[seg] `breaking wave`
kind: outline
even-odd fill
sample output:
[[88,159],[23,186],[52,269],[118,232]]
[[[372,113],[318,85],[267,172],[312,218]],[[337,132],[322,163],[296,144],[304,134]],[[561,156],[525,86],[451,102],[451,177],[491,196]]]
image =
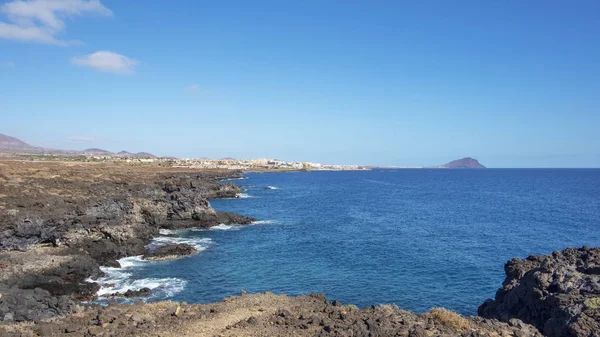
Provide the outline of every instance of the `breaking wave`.
[[209,247],[213,240],[209,238],[183,237],[174,237],[160,236],[153,239],[146,247],[151,250],[156,248],[162,246],[169,244],[187,244],[191,245],[195,248],[200,252],[205,250]]
[[209,228],[209,230],[238,230],[242,227],[239,225],[233,225],[219,224],[219,225]]
[[270,224],[273,224],[278,223],[274,220],[260,220],[252,222],[252,225]]
[[164,235],[172,235],[177,234],[181,231],[165,229],[160,229],[159,232],[159,234]]
[[[101,286],[97,294],[100,298],[94,302],[103,303],[107,303],[109,299],[122,303],[127,303],[140,300],[145,302],[151,300],[161,300],[171,297],[184,290],[187,281],[177,278],[153,278],[131,279],[135,268],[150,263],[150,262],[142,260],[142,256],[127,257],[119,260],[118,261],[122,268],[110,267],[100,267],[105,275],[95,280],[89,279],[85,281],[94,282]],[[129,299],[120,297],[116,298],[109,298],[108,295],[119,293],[124,293],[130,290],[140,290],[144,288],[148,288],[152,290],[151,296],[146,297]]]
[[241,178],[236,178],[222,179],[221,182],[231,181],[240,180],[244,180],[249,178],[247,177],[239,177]]

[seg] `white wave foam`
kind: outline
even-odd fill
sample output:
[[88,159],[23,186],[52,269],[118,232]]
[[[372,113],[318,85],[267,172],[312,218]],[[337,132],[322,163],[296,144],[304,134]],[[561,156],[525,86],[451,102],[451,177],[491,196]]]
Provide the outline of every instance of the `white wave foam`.
[[136,266],[141,265],[146,263],[148,262],[142,259],[142,255],[138,255],[140,256],[135,256],[127,257],[117,260],[119,263],[122,269]]
[[233,225],[219,224],[219,225],[208,228],[211,230],[238,230],[242,227],[239,225]]
[[176,234],[180,231],[174,230],[164,229],[160,229],[159,232],[159,234],[164,235],[171,235]]
[[[129,302],[140,299],[144,301],[158,299],[165,299],[174,295],[180,292],[185,288],[187,281],[177,278],[158,278],[132,279],[133,274],[131,272],[134,268],[151,262],[142,260],[140,256],[134,256],[125,258],[118,260],[122,268],[108,267],[99,267],[104,272],[104,276],[97,279],[98,280],[87,279],[86,282],[94,282],[100,285],[97,295],[101,297],[107,295],[118,293],[124,293],[129,290],[139,290],[143,288],[148,288],[152,290],[151,296],[144,298],[138,298],[130,300],[126,299],[118,299],[122,302]],[[102,302],[102,297],[97,301]]]
[[247,177],[242,177],[238,178],[234,178],[224,179],[220,181],[222,182],[231,181],[240,180],[244,180],[249,178]]
[[177,278],[151,278],[132,280],[129,278],[113,278],[114,275],[108,275],[96,281],[102,286],[96,295],[101,296],[119,293],[124,293],[129,290],[136,291],[144,288],[148,288],[152,290],[152,295],[149,297],[141,300],[153,299],[158,298],[163,299],[174,295],[182,291],[187,283],[187,281]]
[[212,243],[212,239],[208,238],[183,237],[172,237],[160,236],[154,238],[146,247],[149,249],[155,249],[155,248],[169,244],[189,244],[193,246],[200,252],[206,250],[211,243]]
[[259,221],[255,221],[250,224],[256,225],[265,224],[273,224],[277,222],[273,220],[257,220]]
[[244,199],[247,198],[252,198],[255,196],[252,196],[246,193],[238,193],[237,195],[236,193],[236,198]]

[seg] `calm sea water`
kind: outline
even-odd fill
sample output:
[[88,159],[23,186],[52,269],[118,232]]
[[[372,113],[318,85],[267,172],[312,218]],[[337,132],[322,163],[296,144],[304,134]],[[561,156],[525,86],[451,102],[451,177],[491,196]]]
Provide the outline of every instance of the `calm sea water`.
[[154,299],[168,298],[188,302],[212,302],[239,293],[243,289],[249,292],[269,291],[294,295],[313,292],[324,292],[329,298],[363,306],[385,303],[395,303],[405,309],[422,312],[432,307],[441,306],[466,314],[476,314],[478,305],[495,294],[504,279],[503,265],[510,258],[546,253],[567,247],[600,246],[600,170],[546,169],[422,170],[381,170],[354,172],[327,172],[248,174],[248,179],[235,181],[246,189],[246,198],[211,201],[213,207],[221,211],[233,211],[260,219],[260,223],[242,228],[223,226],[213,230],[180,232],[182,242],[189,242],[204,250],[197,255],[175,261],[147,263],[132,258],[124,260],[126,268],[111,271],[110,277],[120,280],[123,289],[145,286],[155,288]]

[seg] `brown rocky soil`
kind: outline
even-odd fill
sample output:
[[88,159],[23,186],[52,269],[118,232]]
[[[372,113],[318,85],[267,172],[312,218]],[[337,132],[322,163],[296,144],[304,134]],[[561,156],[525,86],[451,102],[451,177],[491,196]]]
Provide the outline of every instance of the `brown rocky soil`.
[[163,302],[148,304],[120,305],[88,307],[81,312],[62,318],[50,319],[36,324],[24,323],[0,327],[0,333],[5,336],[201,336],[393,336],[425,337],[430,336],[448,337],[452,336],[531,337],[541,337],[537,330],[516,320],[508,324],[476,317],[462,317],[452,312],[437,308],[423,315],[417,315],[390,305],[379,306],[360,310],[354,306],[327,301],[324,296],[315,294],[296,297],[266,293],[226,298],[222,302],[200,305],[170,302]]

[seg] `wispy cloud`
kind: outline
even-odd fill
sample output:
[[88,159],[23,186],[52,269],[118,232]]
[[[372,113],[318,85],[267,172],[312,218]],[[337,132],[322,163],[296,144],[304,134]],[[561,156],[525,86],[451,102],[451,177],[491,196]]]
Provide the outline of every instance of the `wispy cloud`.
[[32,42],[65,46],[81,43],[77,41],[70,41],[62,40],[56,36],[67,28],[64,19],[89,14],[93,14],[105,16],[113,16],[112,11],[107,8],[98,0],[31,0],[27,1],[17,0],[0,5],[0,12],[7,18],[9,22],[0,21],[0,38],[28,42]]
[[185,92],[190,93],[198,93],[200,90],[200,85],[198,84],[193,84],[185,88]]
[[98,71],[120,74],[130,74],[134,72],[133,68],[139,63],[137,60],[132,59],[120,54],[108,51],[98,51],[91,54],[79,57],[72,58],[71,62],[76,65],[93,68]]
[[0,61],[0,68],[11,68],[15,67],[15,63],[13,62],[4,61]]

